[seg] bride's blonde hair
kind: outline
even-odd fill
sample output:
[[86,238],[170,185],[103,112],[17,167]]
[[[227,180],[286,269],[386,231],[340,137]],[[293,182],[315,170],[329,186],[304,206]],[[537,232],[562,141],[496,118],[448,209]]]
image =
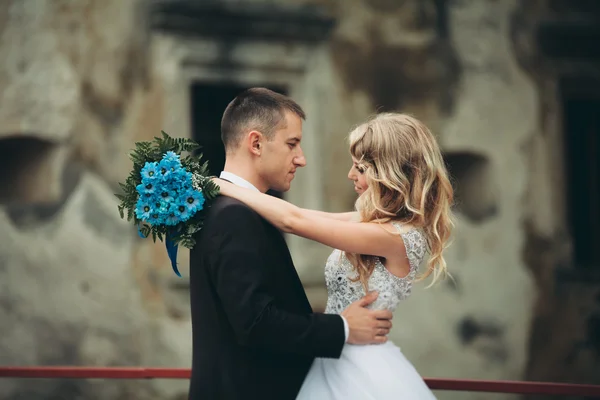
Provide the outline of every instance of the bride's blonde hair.
[[[395,113],[381,113],[354,129],[350,135],[350,153],[364,169],[368,186],[367,190],[361,194],[356,202],[356,207],[363,222],[376,222],[383,223],[395,221],[422,229],[426,237],[430,256],[427,269],[417,280],[422,280],[433,273],[433,283],[448,273],[443,255],[443,251],[449,239],[453,225],[451,211],[453,191],[439,147],[432,133],[422,122],[408,115]],[[345,253],[357,271],[359,279],[367,291],[367,283],[375,267],[375,257],[369,255]]]

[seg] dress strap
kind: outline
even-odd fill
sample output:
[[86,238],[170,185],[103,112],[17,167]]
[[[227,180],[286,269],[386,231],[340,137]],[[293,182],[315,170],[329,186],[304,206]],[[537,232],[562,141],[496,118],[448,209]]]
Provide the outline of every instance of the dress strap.
[[427,252],[427,243],[425,235],[420,228],[412,228],[405,232],[402,224],[397,222],[392,222],[392,224],[401,236],[403,240],[412,273],[413,272],[417,271]]

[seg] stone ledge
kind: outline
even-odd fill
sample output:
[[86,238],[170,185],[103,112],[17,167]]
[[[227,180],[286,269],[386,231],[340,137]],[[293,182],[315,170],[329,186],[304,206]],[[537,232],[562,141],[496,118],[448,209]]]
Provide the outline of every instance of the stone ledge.
[[321,13],[317,7],[284,7],[265,4],[243,4],[233,5],[215,1],[197,2],[190,0],[160,0],[153,3],[150,9],[150,24],[153,29],[178,35],[191,36],[217,37],[223,39],[227,38],[235,40],[255,40],[313,42],[320,42],[328,36],[335,24],[334,19]]

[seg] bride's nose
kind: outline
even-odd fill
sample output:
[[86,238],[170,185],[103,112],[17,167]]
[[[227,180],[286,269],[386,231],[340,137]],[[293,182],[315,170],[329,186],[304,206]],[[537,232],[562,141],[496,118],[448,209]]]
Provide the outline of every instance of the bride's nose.
[[352,169],[352,167],[349,171],[347,176],[349,177],[347,178],[353,181],[355,181],[354,175]]

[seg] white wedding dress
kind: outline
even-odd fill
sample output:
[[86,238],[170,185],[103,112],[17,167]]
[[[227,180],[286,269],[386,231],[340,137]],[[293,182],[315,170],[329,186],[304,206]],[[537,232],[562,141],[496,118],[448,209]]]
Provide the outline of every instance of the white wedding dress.
[[[404,356],[399,347],[389,341],[385,344],[361,346],[346,344],[339,359],[316,358],[298,395],[297,400],[420,400],[435,399],[435,397],[413,366]],[[394,311],[401,301],[410,295],[414,278],[426,252],[425,235],[419,230],[413,229],[400,235],[403,239],[410,265],[410,272],[406,277],[400,278],[391,274],[379,260],[369,280],[369,290],[379,291],[379,297],[368,308]],[[325,313],[339,314],[352,303],[365,295],[362,283],[350,280],[357,275],[349,261],[341,251],[335,249],[327,260],[325,271],[328,299]],[[395,228],[400,232],[400,224],[394,224]]]

